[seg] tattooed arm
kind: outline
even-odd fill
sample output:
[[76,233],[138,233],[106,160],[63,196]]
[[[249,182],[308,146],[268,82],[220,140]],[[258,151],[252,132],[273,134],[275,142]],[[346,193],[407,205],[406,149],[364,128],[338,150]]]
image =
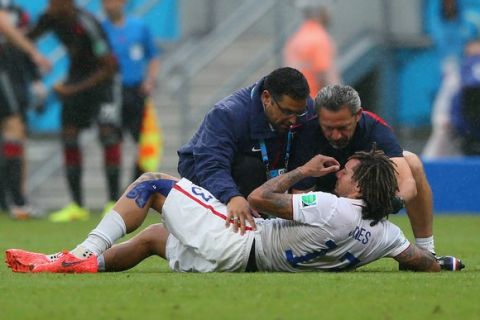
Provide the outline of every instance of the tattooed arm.
[[317,155],[304,165],[294,170],[274,178],[266,182],[251,193],[248,198],[249,203],[252,208],[260,212],[267,213],[274,216],[289,220],[293,220],[293,212],[291,203],[292,195],[284,193],[292,186],[303,179],[310,176],[315,177],[319,177],[339,170],[339,163],[333,158],[321,155]]
[[434,256],[429,252],[425,250],[421,249],[414,245],[410,245],[408,248],[394,258],[397,262],[398,261],[402,270],[422,271],[433,272],[437,272],[441,270],[440,266]]
[[293,218],[293,214],[291,202],[292,196],[291,194],[286,194],[285,191],[292,185],[306,177],[299,168],[296,169],[268,181],[258,188],[253,191],[248,197],[248,201],[251,207],[257,211],[285,219],[292,220]]

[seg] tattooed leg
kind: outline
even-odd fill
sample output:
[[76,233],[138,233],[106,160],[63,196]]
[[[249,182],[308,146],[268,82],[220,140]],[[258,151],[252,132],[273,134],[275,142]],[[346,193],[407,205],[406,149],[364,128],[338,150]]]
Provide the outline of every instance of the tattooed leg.
[[150,208],[152,208],[157,211],[161,212],[165,199],[171,189],[178,180],[177,178],[161,173],[146,173],[141,175],[135,182],[130,185],[115,205],[113,209],[120,215],[125,222],[126,228],[126,232],[129,233],[139,227],[143,222]]
[[[98,258],[118,240],[126,234],[136,230],[143,222],[150,208],[161,211],[166,197],[171,189],[177,181],[177,179],[167,175],[156,173],[146,173],[130,185],[114,206],[112,210],[104,216],[97,226],[89,233],[86,239],[70,252],[77,258],[83,259],[91,257],[94,253]],[[144,248],[143,255],[138,256],[139,259],[151,251],[149,246]],[[160,237],[160,239],[152,238],[152,244],[156,244],[158,239],[162,244],[165,237]],[[136,238],[144,241],[154,233],[146,232],[147,237]]]
[[138,207],[143,208],[154,193],[158,193],[164,197],[162,198],[166,198],[172,187],[175,185],[176,181],[174,180],[160,178],[158,179],[154,179],[156,178],[155,174],[145,174],[145,176],[149,176],[147,180],[142,180],[135,183],[132,186],[129,190],[126,195],[127,198],[134,199]]

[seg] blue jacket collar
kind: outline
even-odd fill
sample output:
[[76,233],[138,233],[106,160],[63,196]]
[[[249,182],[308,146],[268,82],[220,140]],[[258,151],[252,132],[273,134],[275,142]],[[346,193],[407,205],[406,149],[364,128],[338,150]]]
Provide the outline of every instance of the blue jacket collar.
[[263,91],[265,77],[256,82],[253,86],[250,92],[251,102],[249,119],[250,121],[250,135],[252,139],[266,139],[275,137],[279,135],[279,133],[273,130],[267,119],[261,99],[261,95]]

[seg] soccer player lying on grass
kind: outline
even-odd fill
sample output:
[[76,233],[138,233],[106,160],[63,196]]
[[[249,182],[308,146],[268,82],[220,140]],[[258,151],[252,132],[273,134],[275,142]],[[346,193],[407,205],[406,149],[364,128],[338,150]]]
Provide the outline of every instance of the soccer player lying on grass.
[[[421,271],[460,270],[463,266],[460,260],[453,257],[444,257],[437,260],[432,254],[409,243],[399,228],[385,219],[392,210],[392,200],[398,187],[394,165],[381,151],[373,150],[369,153],[361,152],[355,153],[341,170],[335,159],[321,155],[316,156],[303,166],[268,181],[252,192],[248,198],[250,205],[257,210],[276,216],[282,219],[244,221],[241,217],[227,215],[226,206],[218,201],[206,190],[185,179],[179,180],[164,174],[144,174],[130,186],[111,211],[88,236],[86,240],[73,250],[51,255],[46,255],[15,249],[6,250],[6,263],[14,272],[29,272],[84,273],[102,271],[118,271],[130,269],[149,256],[156,255],[168,260],[170,266],[174,271],[213,272],[272,271],[294,272],[307,271],[331,271],[350,270],[384,257],[392,257],[407,269]],[[318,177],[337,171],[336,195],[320,192],[293,195],[284,193],[295,183],[308,176]],[[139,227],[146,217],[149,207],[161,212],[164,224],[153,224],[128,241],[112,246],[115,241]]]

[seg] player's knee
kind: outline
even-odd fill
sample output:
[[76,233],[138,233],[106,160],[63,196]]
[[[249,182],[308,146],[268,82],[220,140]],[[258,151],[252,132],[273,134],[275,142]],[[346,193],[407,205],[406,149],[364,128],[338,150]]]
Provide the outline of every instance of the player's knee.
[[140,234],[140,239],[141,245],[148,250],[151,254],[155,254],[163,256],[166,244],[167,239],[169,234],[166,228],[160,223],[154,224],[149,226],[144,230]]
[[119,129],[114,127],[108,126],[104,126],[100,128],[99,133],[99,139],[101,144],[105,147],[107,147],[117,145],[121,142],[121,135]]
[[135,185],[142,182],[148,181],[152,181],[161,178],[159,177],[154,176],[154,174],[147,172],[146,173],[142,173],[133,183],[133,185]]
[[134,184],[136,184],[147,181],[152,181],[162,179],[166,179],[173,180],[177,181],[178,179],[175,178],[165,174],[157,172],[144,172],[146,173],[142,173],[135,181]]
[[63,142],[64,147],[69,148],[78,148],[79,146],[78,139],[75,137],[68,136],[64,136],[62,139],[62,144]]
[[156,180],[148,173],[144,173],[141,175],[127,187],[127,191],[130,192],[135,189],[139,187],[137,186],[142,183],[142,182]]
[[163,203],[173,187],[174,187],[176,180],[166,179],[162,178],[162,174],[156,173],[146,173],[129,186],[126,197],[130,199],[134,199],[138,207],[143,208],[150,202],[150,205],[160,213],[163,206]]
[[64,147],[69,148],[78,148],[79,146],[78,131],[76,128],[70,127],[65,127],[67,128],[63,128],[62,132],[62,136],[61,136]]
[[107,167],[112,168],[117,168],[120,166],[121,156],[121,137],[120,133],[118,129],[110,126],[101,126],[99,133],[99,139],[104,149],[104,160]]
[[16,115],[14,116],[9,117],[3,121],[2,126],[2,135],[3,139],[8,140],[24,140],[25,138],[25,126],[23,121],[21,117]]

